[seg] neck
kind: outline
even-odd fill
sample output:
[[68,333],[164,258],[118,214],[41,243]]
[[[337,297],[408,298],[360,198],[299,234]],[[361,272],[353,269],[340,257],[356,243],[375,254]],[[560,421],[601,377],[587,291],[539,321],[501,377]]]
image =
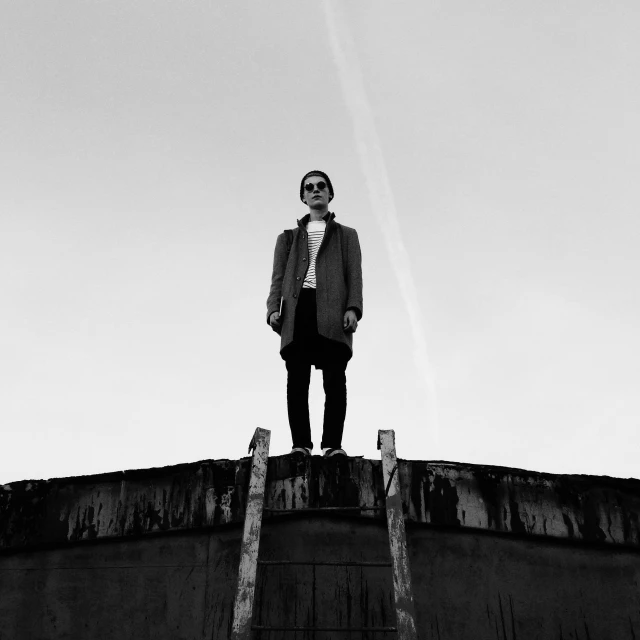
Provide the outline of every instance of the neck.
[[320,209],[311,209],[310,207],[309,211],[310,217],[310,221],[322,221],[324,216],[328,213],[328,208]]

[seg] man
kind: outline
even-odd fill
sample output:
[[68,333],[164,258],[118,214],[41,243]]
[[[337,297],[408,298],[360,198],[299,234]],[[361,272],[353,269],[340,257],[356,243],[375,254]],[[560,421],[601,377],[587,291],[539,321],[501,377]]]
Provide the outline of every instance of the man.
[[341,446],[346,409],[346,366],[352,355],[352,339],[363,313],[361,255],[357,231],[334,221],[336,215],[327,209],[334,196],[333,186],[326,173],[315,170],[304,175],[300,185],[300,198],[310,211],[297,223],[297,228],[280,234],[276,243],[270,292],[267,301],[267,322],[281,337],[280,353],[287,366],[287,408],[293,443],[292,453],[311,455],[312,446],[308,401],[311,365],[322,370],[325,399],[323,433],[321,444],[324,456],[347,455]]

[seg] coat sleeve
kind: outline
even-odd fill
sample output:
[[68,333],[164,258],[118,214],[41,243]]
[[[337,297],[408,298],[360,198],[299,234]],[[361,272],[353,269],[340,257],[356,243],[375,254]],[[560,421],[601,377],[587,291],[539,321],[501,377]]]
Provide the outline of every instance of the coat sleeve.
[[281,233],[277,239],[275,248],[272,273],[270,290],[267,301],[267,313],[266,320],[269,325],[269,318],[273,312],[279,311],[280,307],[280,301],[282,294],[282,285],[286,268],[287,260],[286,243],[285,234]]
[[361,251],[357,232],[352,229],[348,235],[347,258],[347,300],[346,309],[354,309],[358,321],[362,318],[363,312],[363,287],[361,257]]

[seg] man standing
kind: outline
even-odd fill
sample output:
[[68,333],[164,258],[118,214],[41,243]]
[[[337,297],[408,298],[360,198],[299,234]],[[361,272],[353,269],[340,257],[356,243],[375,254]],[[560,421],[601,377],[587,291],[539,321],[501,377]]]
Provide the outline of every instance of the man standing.
[[300,185],[300,198],[310,211],[297,223],[297,228],[280,233],[276,242],[270,291],[267,301],[267,322],[281,337],[280,353],[287,366],[287,408],[293,443],[292,453],[311,455],[312,446],[308,401],[311,365],[322,370],[325,395],[323,434],[321,445],[325,457],[347,454],[341,447],[346,408],[346,366],[352,355],[353,334],[363,314],[361,253],[356,230],[335,222],[335,214],[329,212],[328,207],[334,196],[333,184],[324,172],[315,170],[304,175]]

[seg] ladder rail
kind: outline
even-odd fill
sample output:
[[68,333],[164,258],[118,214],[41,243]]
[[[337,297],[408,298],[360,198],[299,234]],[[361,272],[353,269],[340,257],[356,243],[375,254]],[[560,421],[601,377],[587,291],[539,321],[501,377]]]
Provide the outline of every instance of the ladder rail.
[[413,595],[406,540],[403,510],[395,445],[395,434],[393,430],[378,430],[378,448],[381,452],[386,509],[390,549],[393,567],[393,581],[396,610],[398,636],[399,640],[417,640]]
[[249,446],[249,453],[253,450],[250,479],[239,564],[237,588],[234,604],[231,640],[250,640],[256,580],[258,554],[265,494],[265,488],[270,439],[270,430],[256,428],[254,435]]

